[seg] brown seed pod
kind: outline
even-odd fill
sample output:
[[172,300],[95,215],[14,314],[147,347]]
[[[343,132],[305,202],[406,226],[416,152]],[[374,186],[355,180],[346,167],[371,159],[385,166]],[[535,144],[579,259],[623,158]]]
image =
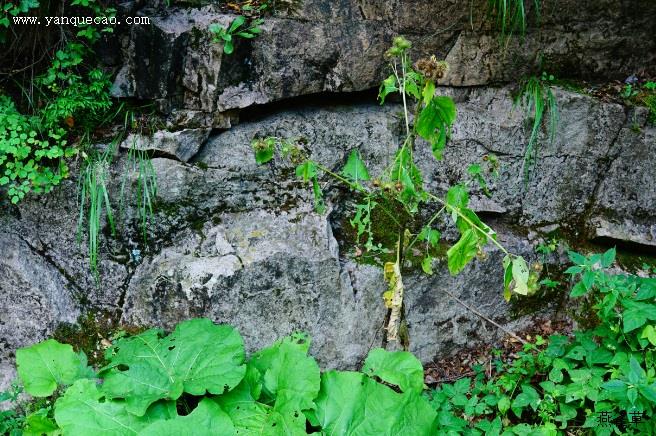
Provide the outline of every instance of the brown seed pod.
[[444,61],[438,61],[434,55],[429,58],[423,58],[419,60],[415,63],[415,69],[423,75],[427,79],[436,82],[445,77],[448,71],[449,67],[448,63]]

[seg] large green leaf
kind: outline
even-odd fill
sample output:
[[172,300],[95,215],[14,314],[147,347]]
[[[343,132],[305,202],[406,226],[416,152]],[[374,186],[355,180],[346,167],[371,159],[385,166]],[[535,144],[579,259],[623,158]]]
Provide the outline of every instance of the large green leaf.
[[256,162],[259,166],[260,165],[264,164],[272,160],[274,155],[274,150],[271,148],[265,148],[267,149],[257,150],[255,156]]
[[55,420],[66,436],[86,436],[91,435],[116,436],[135,435],[149,423],[147,417],[138,417],[128,412],[124,401],[114,401],[104,398],[104,394],[99,390],[95,382],[89,379],[76,381],[55,403]]
[[201,318],[187,321],[179,324],[171,335],[163,338],[160,330],[150,330],[131,338],[119,340],[106,354],[110,363],[103,371],[104,382],[103,391],[111,398],[125,398],[129,412],[139,416],[143,415],[150,404],[160,399],[177,399],[184,391],[193,395],[202,395],[207,392],[217,395],[234,388],[241,380],[245,373],[243,340],[237,331],[231,326],[214,324],[211,320]]
[[416,130],[419,135],[430,143],[433,154],[437,160],[442,159],[442,152],[444,148],[450,127],[456,119],[456,110],[454,102],[450,97],[442,96],[438,96],[432,98],[419,114],[416,124]]
[[506,255],[503,260],[504,272],[504,297],[508,302],[510,299],[511,291],[521,295],[528,295],[529,293],[528,283],[530,275],[528,264],[521,256]]
[[436,87],[434,82],[430,80],[429,79],[426,83],[422,92],[422,96],[423,102],[426,106],[434,96]]
[[408,147],[404,147],[397,151],[392,167],[391,174],[390,174],[392,181],[402,184],[402,190],[400,194],[400,198],[407,208],[411,210],[416,210],[418,203],[421,198],[420,193],[422,190],[423,179],[420,171],[413,161],[413,156]]
[[426,400],[415,392],[411,392],[400,394],[360,373],[330,371],[322,374],[321,390],[317,399],[316,417],[324,433],[333,435],[350,436],[360,435],[365,436],[375,435],[379,436],[388,435],[392,436],[401,435],[426,436],[436,434],[436,413]]
[[256,402],[227,403],[226,409],[234,425],[237,434],[241,436],[306,436],[306,417],[301,413],[296,412],[292,413],[283,413],[275,411],[272,407]]
[[506,254],[503,259],[502,263],[504,268],[504,293],[503,291],[504,299],[508,302],[511,298],[511,288],[512,280],[512,260],[510,255]]
[[310,342],[309,337],[304,334],[298,333],[277,342],[273,345],[256,353],[249,362],[249,366],[255,367],[262,376],[263,385],[265,394],[274,401],[274,409],[282,413],[289,412],[299,412],[303,410],[314,408],[314,400],[319,392],[320,384],[320,370],[314,358],[307,356]]
[[473,229],[469,229],[464,232],[458,242],[447,250],[448,268],[452,275],[457,275],[467,264],[470,261],[476,256],[478,248],[478,239]]
[[190,436],[197,436],[216,435],[229,436],[235,434],[235,428],[229,416],[211,399],[205,398],[198,405],[188,416],[178,416],[173,419],[157,421],[142,430],[138,436],[177,436],[181,435]]
[[299,411],[315,407],[313,401],[319,391],[320,385],[320,373],[319,368],[314,358],[307,356],[288,344],[282,344],[279,349],[279,355],[272,363],[271,367],[264,373],[264,386],[266,390],[276,397],[275,409],[282,412],[289,411]]
[[616,250],[614,247],[604,252],[601,259],[601,264],[602,268],[609,268],[613,263],[615,259],[616,255]]
[[61,431],[55,422],[48,417],[46,409],[42,409],[39,411],[31,414],[26,417],[25,424],[23,431],[22,436],[57,436],[61,435]]
[[317,176],[317,166],[315,162],[308,160],[297,166],[295,172],[297,177],[301,177],[306,183]]
[[344,167],[342,171],[343,175],[357,184],[361,181],[366,181],[370,179],[367,169],[364,163],[361,159],[359,152],[356,150],[352,150]]
[[429,102],[421,111],[417,120],[416,129],[418,134],[425,139],[429,140],[434,134],[435,130],[442,129],[447,125],[451,125],[455,119],[456,115],[456,108],[451,98],[442,96],[432,97]]
[[656,329],[651,325],[647,325],[643,330],[640,338],[647,339],[652,345],[656,345]]
[[458,184],[449,188],[447,192],[446,198],[446,202],[450,207],[459,209],[467,207],[469,202],[469,197],[467,189],[464,185]]
[[476,214],[473,210],[465,207],[459,210],[460,214],[456,219],[456,225],[461,233],[469,229],[473,229],[480,242],[483,245],[487,244],[489,237],[495,240],[497,239],[496,232],[484,223]]
[[623,320],[623,329],[624,333],[632,331],[644,325],[649,320],[656,320],[656,306],[652,304],[633,301],[626,299],[622,303],[624,310],[622,318]]
[[418,82],[421,82],[422,79],[420,75],[413,71],[408,71],[405,78],[404,82],[404,90],[406,94],[411,96],[418,100],[422,97],[421,96],[418,86]]
[[225,41],[224,43],[224,47],[223,49],[225,54],[229,54],[233,53],[234,49],[234,44],[232,41],[231,35],[227,34],[223,36],[223,37]]
[[514,283],[513,291],[521,295],[528,295],[529,291],[528,287],[529,273],[529,268],[527,263],[521,256],[515,256],[512,261],[512,275]]
[[442,234],[437,230],[433,229],[428,226],[424,226],[421,231],[417,236],[418,241],[424,241],[434,247],[436,247]]
[[125,398],[129,412],[139,415],[143,415],[150,404],[160,399],[176,399],[183,393],[183,381],[177,377],[173,368],[169,367],[167,356],[168,351],[162,344],[163,332],[153,329],[131,338],[120,340],[111,348],[107,350],[107,357],[110,362],[109,366],[101,370],[101,375],[104,379],[102,389],[111,398]]
[[419,393],[423,390],[424,384],[424,372],[420,361],[411,353],[403,351],[389,352],[381,348],[377,348],[369,352],[364,365],[362,372],[371,377],[375,376],[388,383],[398,386],[404,392],[414,391]]
[[529,406],[534,410],[536,410],[541,400],[540,396],[536,390],[531,386],[527,384],[521,386],[522,392],[518,394],[516,398],[512,402],[511,408],[516,415],[521,418],[523,409]]
[[272,160],[274,156],[275,146],[275,139],[270,137],[263,139],[257,139],[252,141],[252,146],[255,151],[255,160],[258,165],[262,165]]
[[233,33],[246,22],[246,17],[242,16],[238,16],[233,20],[228,29],[228,33],[232,34]]
[[382,82],[380,87],[379,92],[378,98],[380,99],[380,104],[383,105],[386,97],[390,93],[398,91],[397,82],[395,75],[391,75]]
[[246,375],[240,384],[230,392],[214,398],[215,402],[228,414],[234,425],[237,434],[241,436],[295,436],[306,435],[305,428],[305,416],[297,411],[282,413],[275,410],[271,406],[255,401],[259,398],[262,387],[260,372],[253,366],[249,366]]
[[25,348],[21,348],[16,351],[17,370],[27,393],[37,397],[43,397],[51,395],[58,386],[72,384],[75,380],[92,375],[87,367],[86,356],[82,353],[75,353],[70,345],[60,343],[52,339]]

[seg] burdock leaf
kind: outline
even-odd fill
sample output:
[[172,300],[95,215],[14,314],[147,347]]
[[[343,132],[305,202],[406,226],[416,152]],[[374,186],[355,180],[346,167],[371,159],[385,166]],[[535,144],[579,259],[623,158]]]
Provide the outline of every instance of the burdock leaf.
[[109,398],[121,398],[126,400],[126,409],[131,413],[141,417],[145,413],[150,404],[160,399],[177,399],[184,392],[194,395],[203,395],[207,393],[218,395],[232,389],[241,381],[245,372],[243,339],[233,327],[226,325],[216,325],[210,319],[199,318],[180,323],[172,334],[163,338],[160,330],[150,330],[136,336],[120,340],[106,353],[109,364],[103,370],[104,383],[102,388]]
[[16,351],[16,358],[18,375],[23,382],[26,392],[37,397],[50,396],[58,386],[69,385],[79,378],[83,378],[89,375],[86,363],[86,356],[82,353],[75,353],[71,345],[60,343],[52,339],[25,348],[21,348]]

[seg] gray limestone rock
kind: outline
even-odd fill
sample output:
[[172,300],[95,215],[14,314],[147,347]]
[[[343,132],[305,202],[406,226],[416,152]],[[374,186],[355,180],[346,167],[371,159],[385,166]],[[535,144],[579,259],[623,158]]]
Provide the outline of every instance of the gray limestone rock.
[[127,291],[123,317],[127,323],[142,325],[162,325],[170,329],[181,319],[203,316],[236,326],[244,337],[249,351],[263,347],[281,337],[300,330],[309,332],[314,339],[313,349],[316,357],[326,366],[355,367],[373,342],[384,313],[375,288],[357,289],[348,271],[342,269],[335,242],[327,218],[308,212],[307,208],[281,213],[258,211],[221,215],[219,226],[205,225],[201,236],[192,233],[181,235],[181,240],[140,266],[133,277]]
[[646,109],[642,109],[629,116],[630,124],[621,129],[616,140],[615,152],[608,161],[602,178],[597,188],[593,211],[590,217],[595,236],[616,241],[634,243],[647,247],[656,247],[656,189],[654,171],[656,167],[656,127],[648,123]]
[[44,253],[44,247],[35,245],[13,229],[7,228],[3,222],[3,230],[0,234],[0,244],[3,254],[0,258],[0,390],[9,385],[15,375],[14,366],[15,349],[24,347],[45,339],[57,326],[59,322],[75,322],[80,313],[80,309],[76,304],[78,290],[71,286],[55,264]]
[[181,161],[187,162],[194,157],[202,146],[209,135],[210,129],[206,128],[204,129],[186,129],[178,131],[158,131],[151,135],[143,135],[131,134],[121,143],[120,147],[127,150],[131,149],[145,151],[153,151],[167,155],[176,158]]
[[434,55],[445,59],[451,64],[451,72],[442,83],[451,86],[478,86],[512,81],[542,69],[572,78],[623,79],[641,68],[653,72],[656,68],[656,43],[652,37],[656,30],[656,5],[642,0],[640,6],[628,8],[620,2],[609,1],[602,7],[590,0],[560,0],[542,8],[539,28],[530,23],[526,36],[502,42],[486,12],[486,2],[454,2],[450,0],[362,0],[357,2],[314,0],[304,2],[296,14],[281,12],[265,19],[262,34],[251,40],[236,39],[235,51],[230,55],[223,54],[221,43],[213,43],[207,27],[213,22],[226,27],[236,17],[222,13],[213,5],[188,8],[167,8],[164,14],[149,13],[153,25],[131,27],[126,37],[124,62],[113,87],[116,96],[156,100],[164,111],[205,112],[204,125],[219,127],[225,122],[217,113],[322,92],[349,92],[375,88],[389,72],[383,55],[396,35],[406,35],[413,43],[414,59]]

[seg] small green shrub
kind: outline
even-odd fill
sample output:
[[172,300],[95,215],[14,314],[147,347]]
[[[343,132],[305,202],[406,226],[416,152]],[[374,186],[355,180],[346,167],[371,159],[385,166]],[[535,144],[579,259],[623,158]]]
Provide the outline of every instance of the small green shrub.
[[[115,209],[112,205],[114,197],[111,192],[110,182],[111,178],[110,169],[117,154],[117,150],[124,138],[124,134],[118,134],[104,150],[88,149],[81,167],[78,185],[78,204],[79,212],[77,238],[80,244],[84,228],[86,228],[89,265],[97,283],[99,280],[98,258],[103,224],[106,220],[112,236],[116,236]],[[129,194],[128,184],[130,175],[136,175],[136,189],[133,197],[136,201],[138,219],[144,243],[147,242],[148,225],[154,213],[154,200],[157,193],[157,178],[147,151],[137,149],[134,141],[129,148],[118,197],[119,215],[122,217]],[[133,112],[128,110],[125,114],[124,132],[134,128],[142,135],[143,128]]]
[[6,391],[0,391],[0,403],[9,401],[10,407],[9,409],[0,411],[0,434],[11,436],[21,436],[26,425],[25,418],[25,413],[20,413],[22,412],[18,398],[22,390],[18,385],[14,384]]
[[645,105],[649,108],[650,112],[650,121],[654,124],[656,124],[656,93],[654,93],[643,97],[643,101]]
[[223,42],[223,52],[228,55],[234,52],[234,38],[239,37],[247,39],[252,39],[259,35],[262,31],[260,26],[264,21],[260,18],[249,20],[244,16],[237,16],[226,29],[215,23],[209,26],[209,30],[213,35],[213,42]]
[[656,124],[656,82],[652,81],[648,81],[643,83],[640,87],[640,92],[636,92],[638,102],[646,106],[650,110],[649,120],[651,123]]
[[575,332],[571,337],[556,335],[546,339],[538,337],[535,343],[526,345],[511,363],[497,360],[493,363],[493,377],[486,377],[484,367],[475,366],[475,378],[463,378],[452,384],[443,384],[431,393],[431,401],[437,411],[441,430],[438,434],[482,434],[529,435],[583,434],[609,435],[614,434],[642,435],[653,434],[656,405],[656,365],[654,361],[656,346],[656,278],[642,278],[634,275],[614,274],[608,271],[614,260],[615,249],[586,257],[570,251],[570,259],[575,264],[566,271],[575,281],[571,293],[572,298],[585,298],[588,302],[581,307],[586,317],[592,309],[594,321],[593,329]]
[[194,319],[180,323],[169,336],[157,329],[148,330],[136,336],[118,339],[105,351],[106,365],[96,371],[87,366],[86,355],[51,339],[16,352],[18,373],[26,392],[36,397],[53,398],[55,405],[19,419],[18,426],[34,421],[37,413],[41,424],[54,433],[73,436],[95,434],[111,436],[134,435],[267,435],[348,434],[375,435],[382,434],[433,435],[436,427],[436,414],[423,395],[423,369],[419,361],[408,352],[388,352],[382,349],[372,349],[361,372],[343,371],[321,372],[315,360],[309,356],[310,338],[302,333],[293,334],[245,358],[243,339],[232,326],[213,324],[209,319]]
[[120,200],[121,210],[127,195],[126,190],[127,178],[127,174],[131,172],[136,175],[136,190],[135,194],[139,223],[141,230],[144,243],[148,240],[148,224],[152,220],[154,213],[154,202],[157,195],[157,177],[149,155],[146,151],[137,149],[132,143],[128,153],[127,166],[121,186]]
[[[54,126],[46,130],[44,135],[40,135],[42,122],[39,117],[22,115],[16,108],[13,102],[6,96],[0,96],[0,186],[6,186],[8,196],[11,202],[16,204],[29,192],[33,190],[38,193],[48,192],[66,176],[68,169],[62,158],[73,156],[77,151],[68,145],[63,128]],[[54,160],[58,165],[51,165]]]
[[21,0],[17,2],[3,2],[2,8],[0,10],[0,44],[6,42],[7,36],[7,29],[9,29],[12,23],[12,18],[22,14],[26,14],[32,10],[38,8],[41,3],[37,0]]
[[628,104],[646,106],[649,110],[649,121],[654,124],[656,124],[656,82],[652,81],[648,81],[641,83],[627,83],[621,90],[620,95]]
[[82,165],[78,181],[78,198],[79,214],[77,230],[77,243],[81,243],[85,219],[87,224],[87,249],[89,260],[89,266],[97,281],[99,280],[98,269],[98,253],[100,249],[100,237],[104,216],[114,236],[116,231],[109,191],[109,182],[111,177],[109,170],[118,141],[114,141],[104,152],[92,150]]

